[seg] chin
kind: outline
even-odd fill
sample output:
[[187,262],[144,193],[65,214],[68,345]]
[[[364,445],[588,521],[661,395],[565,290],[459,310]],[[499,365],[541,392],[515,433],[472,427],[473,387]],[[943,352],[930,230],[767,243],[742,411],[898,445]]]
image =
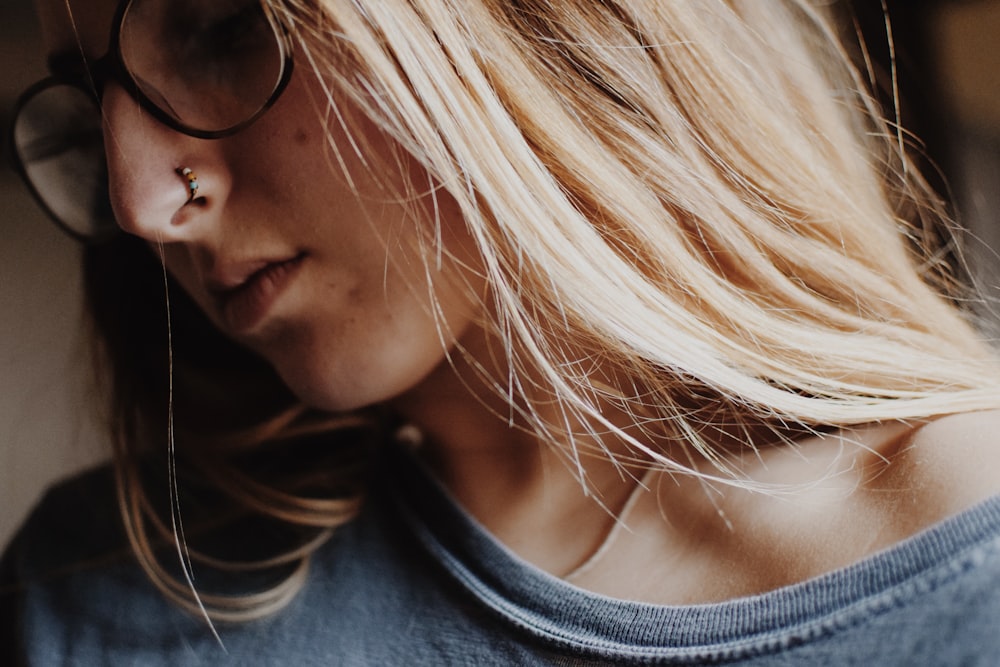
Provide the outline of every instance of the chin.
[[363,408],[390,399],[391,395],[386,396],[361,378],[318,374],[311,368],[311,372],[301,369],[286,369],[276,367],[278,373],[290,390],[307,406],[327,412],[347,412]]
[[419,360],[425,363],[401,363],[398,354],[372,358],[362,355],[353,356],[347,363],[340,359],[324,359],[311,355],[306,359],[291,360],[285,359],[273,363],[275,369],[289,389],[306,405],[326,412],[347,412],[383,403],[415,388],[440,365],[445,355],[441,351],[432,364],[425,358]]
[[279,334],[261,341],[256,349],[272,366],[290,390],[306,405],[328,412],[346,412],[384,403],[420,387],[446,365],[450,345],[442,344],[436,326],[416,326],[425,322],[419,321],[404,332],[381,322],[362,327],[283,326]]

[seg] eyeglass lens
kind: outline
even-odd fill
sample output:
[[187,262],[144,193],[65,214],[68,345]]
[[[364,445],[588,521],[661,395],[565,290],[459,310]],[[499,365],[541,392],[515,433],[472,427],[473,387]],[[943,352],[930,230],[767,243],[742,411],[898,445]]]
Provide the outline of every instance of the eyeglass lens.
[[[252,120],[272,102],[286,75],[285,43],[258,0],[214,0],[210,2],[187,0],[133,0],[123,12],[118,39],[121,60],[144,105],[181,132],[221,135]],[[35,89],[20,104],[12,131],[14,149],[28,182],[47,211],[74,235],[87,238],[99,237],[115,229],[108,197],[108,179],[102,132],[101,111],[94,94],[76,85],[55,83]]]
[[108,199],[108,181],[100,112],[93,97],[82,90],[68,85],[53,85],[41,89],[23,104],[15,120],[13,142],[26,178],[45,207],[71,234],[86,238],[96,238],[116,229]]
[[122,62],[143,95],[168,115],[184,126],[210,132],[222,131],[240,124],[257,114],[267,103],[281,80],[284,67],[284,54],[282,45],[259,0],[214,0],[210,2],[190,0],[135,0],[125,11],[119,36]]

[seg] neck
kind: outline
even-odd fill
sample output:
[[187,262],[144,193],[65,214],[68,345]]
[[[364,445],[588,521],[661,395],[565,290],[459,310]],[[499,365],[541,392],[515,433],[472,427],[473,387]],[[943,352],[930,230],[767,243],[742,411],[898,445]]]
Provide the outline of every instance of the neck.
[[[392,407],[406,420],[421,430],[424,437],[423,457],[460,504],[499,539],[524,558],[553,573],[565,574],[583,562],[603,540],[642,472],[620,468],[608,456],[581,455],[580,465],[570,461],[568,438],[540,437],[519,411],[527,406],[526,400],[511,407],[506,400],[471,364],[505,357],[494,353],[490,339],[478,330],[460,340],[462,351],[453,353],[453,364],[443,364],[418,386],[394,401]],[[575,437],[577,449],[585,452],[598,443],[586,436]],[[538,415],[552,423],[561,423],[559,410],[553,406],[553,414]],[[503,368],[488,368],[490,377],[507,378]],[[624,445],[604,442],[612,449],[624,453]],[[574,432],[587,433],[577,425],[569,425]]]

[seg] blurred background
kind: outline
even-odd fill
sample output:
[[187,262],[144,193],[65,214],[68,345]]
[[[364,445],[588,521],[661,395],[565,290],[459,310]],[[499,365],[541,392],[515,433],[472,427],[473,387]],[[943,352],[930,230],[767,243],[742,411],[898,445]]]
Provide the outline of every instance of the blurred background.
[[[82,324],[78,248],[39,212],[11,169],[6,141],[0,174],[0,434],[0,546],[4,545],[49,483],[108,457],[108,448],[96,418],[95,390],[89,378],[89,358]],[[897,51],[904,123],[925,139],[929,156],[946,174],[962,222],[970,229],[968,251],[982,280],[993,297],[1000,296],[1000,262],[991,248],[1000,248],[1000,0],[887,0]],[[20,91],[45,75],[36,23],[29,0],[1,0],[0,5],[0,61],[5,65],[0,87],[0,124],[6,137],[11,110]],[[851,0],[883,80],[889,72],[882,0]]]
[[0,169],[0,377],[0,545],[5,545],[32,505],[50,482],[106,457],[105,446],[97,428],[89,370],[89,359],[82,327],[78,247],[54,226],[39,210],[10,167],[7,139],[11,109],[20,91],[46,74],[31,0],[0,0],[0,58],[4,71],[0,84],[0,127],[3,133],[3,160]]

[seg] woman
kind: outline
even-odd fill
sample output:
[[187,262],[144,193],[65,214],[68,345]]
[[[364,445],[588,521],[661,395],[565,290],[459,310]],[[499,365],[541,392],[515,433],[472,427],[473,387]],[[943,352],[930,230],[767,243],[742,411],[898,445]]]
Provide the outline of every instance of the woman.
[[[112,398],[116,496],[106,470],[54,489],[26,525],[4,559],[7,642],[25,662],[312,664],[577,664],[707,662],[742,664],[987,664],[1000,649],[1000,528],[997,359],[973,326],[941,232],[942,208],[907,161],[898,135],[876,113],[820,2],[433,0],[219,2],[42,0],[40,8],[55,78],[21,98],[13,140],[30,184],[59,223],[88,238],[87,289]],[[88,144],[87,122],[104,138]]]

